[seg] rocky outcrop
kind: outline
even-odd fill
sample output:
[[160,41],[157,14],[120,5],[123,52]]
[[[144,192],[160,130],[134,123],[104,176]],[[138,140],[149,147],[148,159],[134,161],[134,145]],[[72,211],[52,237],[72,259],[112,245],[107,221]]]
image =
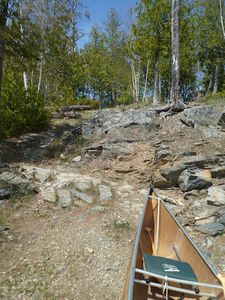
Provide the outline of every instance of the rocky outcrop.
[[193,121],[194,121],[194,123],[205,126],[213,125],[217,125],[221,117],[221,108],[213,106],[209,106],[205,105],[203,106],[199,106],[190,108],[185,110],[182,114],[187,118]]
[[[209,157],[201,155],[197,156],[197,155],[193,156],[184,156],[182,160],[175,161],[174,163],[168,163],[163,166],[160,170],[160,174],[166,179],[172,182],[176,185],[178,184],[178,179],[182,172],[187,169],[200,168],[205,169],[203,168],[207,168],[211,165],[213,165],[212,169],[212,173],[215,168],[215,164],[224,163],[224,162],[223,158],[217,155]],[[222,172],[222,168],[221,166],[220,172]],[[214,173],[214,175],[216,173],[216,169]],[[219,174],[219,169],[218,172]]]
[[59,203],[63,208],[74,205],[79,206],[83,204],[91,204],[98,203],[102,205],[105,205],[112,200],[113,196],[111,187],[105,184],[99,179],[93,177],[76,174],[59,173],[54,176],[51,182],[47,182],[41,186],[41,196],[44,201]]
[[132,109],[125,111],[117,110],[113,110],[107,109],[109,110],[100,111],[94,114],[93,118],[88,121],[83,123],[82,130],[84,138],[88,138],[95,134],[101,135],[103,134],[107,134],[108,131],[115,130],[119,130],[122,128],[127,128],[134,125],[143,126],[147,126],[154,122],[156,118],[156,112],[144,109]]
[[100,157],[104,159],[112,158],[114,159],[118,157],[119,156],[124,156],[131,155],[133,150],[132,145],[125,143],[114,143],[107,142],[99,144],[94,144],[86,148],[83,148],[82,151],[82,155],[85,157],[93,158],[94,157]]
[[23,135],[19,139],[13,138],[0,141],[0,165],[6,162],[8,163],[25,161],[28,162],[37,162],[42,160],[47,159],[53,158],[61,153],[68,145],[75,144],[79,138],[81,134],[81,128],[68,125],[63,125],[57,126],[51,128],[47,131],[43,133],[34,133]]

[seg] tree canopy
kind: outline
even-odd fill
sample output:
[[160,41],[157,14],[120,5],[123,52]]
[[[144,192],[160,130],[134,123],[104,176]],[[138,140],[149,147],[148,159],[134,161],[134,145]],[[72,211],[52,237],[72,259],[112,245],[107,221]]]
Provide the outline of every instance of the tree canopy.
[[[83,99],[99,100],[99,107],[113,106],[135,102],[143,102],[156,105],[160,102],[167,102],[171,99],[172,76],[171,70],[172,60],[171,32],[172,12],[172,0],[139,0],[135,8],[131,12],[133,21],[129,29],[123,24],[121,17],[115,9],[109,7],[106,23],[93,26],[89,38],[81,48],[79,41],[83,38],[84,32],[80,20],[88,20],[90,14],[84,0],[28,0],[20,1],[2,0],[0,4],[0,99],[2,114],[7,107],[2,108],[4,97],[9,98],[7,87],[13,82],[27,93],[32,90],[33,97],[43,98],[46,107],[67,105]],[[223,0],[183,0],[180,6],[179,24],[180,28],[179,35],[180,76],[179,80],[181,100],[188,101],[198,97],[212,94],[225,93],[225,66],[224,12],[225,6]]]

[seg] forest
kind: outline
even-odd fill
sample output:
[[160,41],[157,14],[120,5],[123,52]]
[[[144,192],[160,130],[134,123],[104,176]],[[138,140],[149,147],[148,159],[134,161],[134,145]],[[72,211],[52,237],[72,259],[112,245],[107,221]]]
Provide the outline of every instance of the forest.
[[[174,74],[171,70],[174,54],[177,50],[173,46],[173,34],[178,30],[179,42],[177,46],[179,50],[179,97],[181,101],[187,102],[194,99],[212,97],[213,99],[225,97],[225,58],[224,1],[220,0],[139,0],[134,9],[130,11],[130,17],[124,25],[121,21],[121,17],[114,8],[110,8],[104,24],[93,26],[88,40],[81,48],[79,42],[84,36],[84,32],[80,22],[91,17],[84,1],[80,0],[29,0],[19,1],[1,0],[0,5],[0,136],[16,136],[25,132],[42,130],[48,126],[51,112],[66,105],[81,104],[87,104],[96,109],[138,103],[155,106],[171,102],[174,96],[172,92]],[[177,15],[177,27],[173,27],[173,16],[175,4],[179,4]]]

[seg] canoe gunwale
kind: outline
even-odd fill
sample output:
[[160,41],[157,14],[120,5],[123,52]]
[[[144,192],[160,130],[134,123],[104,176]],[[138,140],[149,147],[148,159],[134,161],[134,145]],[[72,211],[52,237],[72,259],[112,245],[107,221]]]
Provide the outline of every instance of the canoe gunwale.
[[136,263],[136,259],[138,251],[139,243],[140,238],[142,230],[142,225],[144,220],[146,208],[149,200],[150,195],[154,188],[150,187],[148,194],[147,194],[142,213],[140,221],[138,226],[138,230],[136,236],[134,248],[132,260],[131,270],[130,275],[130,281],[128,293],[128,300],[133,300],[133,291],[135,275]]
[[[135,280],[136,266],[136,260],[138,252],[140,237],[141,237],[142,227],[144,220],[145,215],[148,202],[151,195],[154,191],[155,197],[153,195],[152,198],[157,198],[170,215],[177,225],[188,239],[210,270],[214,275],[218,279],[218,275],[212,267],[207,260],[207,256],[205,255],[200,251],[195,243],[190,236],[177,220],[173,213],[170,210],[165,204],[163,200],[154,189],[152,186],[151,186],[147,195],[144,205],[141,217],[139,223],[137,232],[135,242],[133,253],[132,262],[130,273],[129,287],[128,292],[128,296],[127,300],[133,300],[133,292]],[[221,286],[220,286],[208,284],[209,285],[208,287],[220,288],[223,289],[222,283]],[[207,283],[204,285],[204,283],[200,283],[200,285],[202,284],[205,286],[207,286]],[[138,269],[146,273],[148,273],[144,270]],[[194,285],[198,285],[197,281]],[[219,278],[218,281],[220,281]]]

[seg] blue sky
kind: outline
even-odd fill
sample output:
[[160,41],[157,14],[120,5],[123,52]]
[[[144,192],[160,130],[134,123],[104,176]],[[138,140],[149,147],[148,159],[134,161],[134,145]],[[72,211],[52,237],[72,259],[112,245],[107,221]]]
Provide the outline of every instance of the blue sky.
[[107,21],[107,15],[111,7],[113,7],[117,10],[120,15],[122,21],[125,22],[127,18],[128,20],[129,10],[131,7],[135,7],[137,0],[85,0],[84,2],[90,14],[90,20],[85,19],[81,21],[80,28],[81,26],[82,31],[86,33],[86,35],[83,39],[79,41],[79,45],[80,47],[84,45],[84,43],[88,41],[88,32],[89,34],[92,26],[93,25],[98,24],[100,25],[105,24],[103,23]]

